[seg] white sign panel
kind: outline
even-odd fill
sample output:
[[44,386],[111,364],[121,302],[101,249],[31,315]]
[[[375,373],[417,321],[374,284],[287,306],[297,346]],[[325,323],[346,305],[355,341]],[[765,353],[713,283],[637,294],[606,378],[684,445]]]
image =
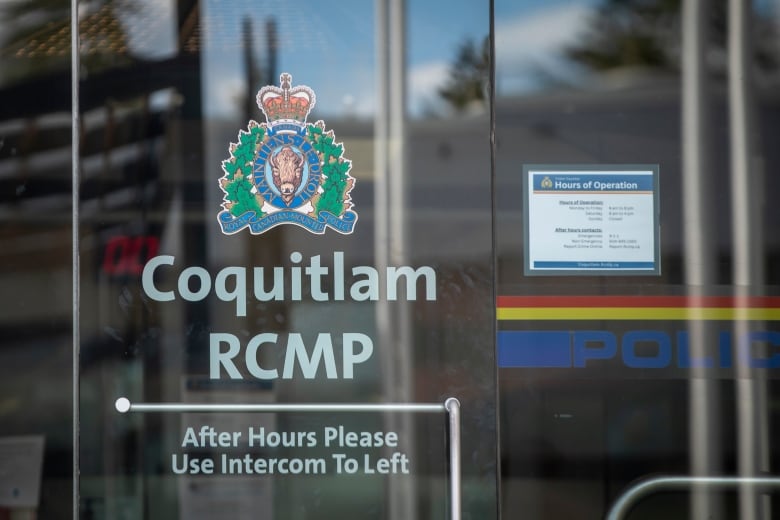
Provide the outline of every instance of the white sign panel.
[[44,446],[44,437],[36,434],[31,436],[9,437],[0,438],[0,507],[17,508],[37,508],[39,501]]
[[565,166],[536,165],[524,167],[526,195],[525,216],[525,246],[526,258],[525,271],[527,275],[573,274],[578,275],[599,274],[638,274],[655,275],[660,274],[658,207],[658,167],[654,165],[608,166]]

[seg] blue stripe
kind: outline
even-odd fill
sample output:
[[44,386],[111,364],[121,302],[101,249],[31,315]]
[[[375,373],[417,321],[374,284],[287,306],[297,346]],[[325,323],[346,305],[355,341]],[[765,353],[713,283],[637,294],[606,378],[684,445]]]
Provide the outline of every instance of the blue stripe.
[[497,356],[498,366],[504,368],[518,367],[523,368],[568,368],[572,366],[570,333],[558,331],[498,331],[497,336]]

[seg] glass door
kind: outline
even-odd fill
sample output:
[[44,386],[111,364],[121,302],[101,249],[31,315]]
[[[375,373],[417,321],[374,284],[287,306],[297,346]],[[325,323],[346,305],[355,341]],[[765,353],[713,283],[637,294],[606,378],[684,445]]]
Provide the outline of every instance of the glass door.
[[79,249],[81,261],[80,338],[80,513],[82,518],[257,518],[417,518],[495,517],[496,513],[495,388],[488,73],[489,2],[263,2],[259,1],[83,2],[79,13],[81,109]]
[[503,517],[544,518],[771,518],[777,515],[777,451],[771,442],[776,428],[778,320],[777,221],[777,148],[778,10],[769,2],[681,2],[647,1],[510,2],[495,0],[497,356],[499,370],[501,481]]

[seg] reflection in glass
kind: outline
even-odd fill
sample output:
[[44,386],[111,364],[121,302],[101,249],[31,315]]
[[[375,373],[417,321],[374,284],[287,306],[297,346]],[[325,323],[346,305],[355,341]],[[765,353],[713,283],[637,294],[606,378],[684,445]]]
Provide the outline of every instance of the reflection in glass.
[[3,2],[0,6],[0,188],[0,240],[0,286],[3,297],[0,303],[0,447],[0,517],[12,514],[58,519],[70,518],[72,509],[72,367],[71,242],[70,144],[71,140],[69,55],[70,51],[69,13],[67,4],[61,7],[45,2]]
[[[576,351],[580,332],[611,340],[587,345],[594,350],[615,340],[614,354],[575,370],[500,368],[503,514],[522,511],[536,518],[556,518],[568,512],[565,504],[575,504],[578,515],[601,517],[630,481],[652,474],[742,475],[771,470],[772,450],[761,450],[772,423],[773,371],[766,369],[773,342],[756,339],[775,337],[776,322],[762,319],[774,311],[776,286],[776,241],[766,227],[778,217],[762,199],[779,189],[775,180],[760,173],[780,159],[768,144],[777,132],[777,13],[768,2],[692,2],[604,1],[528,3],[496,2],[496,218],[498,296],[528,298],[553,296],[576,306],[576,297],[597,302],[605,295],[627,297],[646,318],[642,320],[618,320],[606,309],[601,320],[513,322],[499,317],[498,330],[564,333]],[[527,278],[522,275],[526,239],[516,232],[522,228],[522,164],[645,164],[660,165],[662,273],[658,278],[605,277]],[[659,495],[637,506],[635,514],[767,518],[766,498],[757,500],[748,493],[694,493],[692,497]],[[686,320],[653,319],[651,302],[661,296],[688,312]],[[642,371],[628,365],[631,359],[659,360],[667,349],[673,354],[663,368]],[[666,339],[639,345],[625,340],[633,330]],[[702,319],[716,308],[731,318]]]
[[[495,445],[491,283],[489,123],[485,106],[486,55],[481,54],[470,74],[478,102],[457,110],[441,94],[458,82],[458,54],[467,42],[484,42],[488,32],[488,3],[400,2],[276,3],[179,0],[163,7],[149,32],[132,24],[145,13],[110,3],[126,32],[127,48],[101,67],[84,60],[82,112],[88,134],[82,156],[82,324],[82,515],[86,517],[151,516],[193,518],[254,517],[259,509],[272,517],[446,518],[447,514],[446,424],[439,415],[377,414],[117,414],[111,407],[118,396],[149,403],[440,402],[453,395],[463,404],[464,510],[478,517],[495,516]],[[282,168],[284,145],[270,146],[265,171],[253,154],[265,152],[251,132],[268,123],[255,98],[263,86],[279,86],[282,73],[291,74],[291,89],[306,84],[317,96],[306,122],[321,130],[312,146],[327,157],[320,177],[335,178],[330,164],[348,165],[355,216],[353,229],[327,227],[321,234],[290,224],[225,231],[223,210],[235,218],[274,207],[276,216],[308,208],[304,200],[285,200],[284,189],[260,201],[262,189],[274,190],[274,167]],[[253,475],[243,465],[240,475],[203,474],[203,461],[225,455],[232,460],[303,457],[328,460],[328,473]],[[355,460],[408,457],[409,473],[338,472],[335,455],[342,449]],[[399,446],[351,448],[325,442],[325,430],[395,433]],[[234,447],[195,443],[199,432],[249,432],[263,432],[263,445],[248,445],[243,435]],[[406,273],[391,287],[384,274],[395,268],[415,273],[417,286],[405,286]],[[291,164],[310,153],[302,142],[288,146]],[[308,161],[301,171],[301,185],[310,185],[316,174]],[[367,288],[366,271],[381,273],[377,290]],[[364,360],[357,351],[370,343],[373,354]],[[283,433],[297,440],[275,444]],[[247,294],[246,304],[237,304],[238,294]]]

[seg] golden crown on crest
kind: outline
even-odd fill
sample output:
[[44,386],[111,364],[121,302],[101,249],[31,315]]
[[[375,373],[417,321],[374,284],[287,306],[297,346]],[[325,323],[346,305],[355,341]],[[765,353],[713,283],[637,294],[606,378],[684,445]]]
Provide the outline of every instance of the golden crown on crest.
[[257,102],[259,107],[263,112],[269,125],[279,122],[288,122],[297,121],[302,123],[306,121],[307,116],[315,104],[316,98],[313,90],[304,85],[291,87],[292,77],[289,73],[281,73],[280,78],[280,87],[274,86],[265,86],[257,93]]

